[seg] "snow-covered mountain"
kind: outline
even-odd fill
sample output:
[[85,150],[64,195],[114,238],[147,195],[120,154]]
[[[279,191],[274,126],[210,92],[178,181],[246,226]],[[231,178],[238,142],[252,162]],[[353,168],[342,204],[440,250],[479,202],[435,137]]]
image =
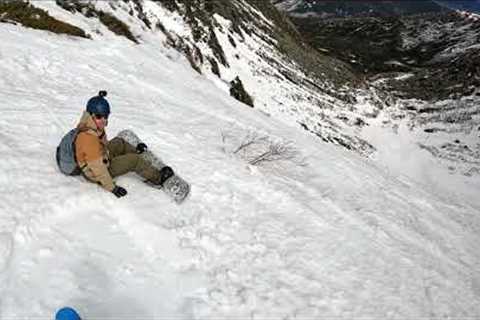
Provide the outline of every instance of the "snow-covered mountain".
[[381,0],[373,1],[339,0],[335,1],[327,0],[270,0],[281,10],[286,11],[290,14],[298,17],[315,16],[324,18],[331,17],[342,17],[389,16],[406,15],[426,13],[451,11],[449,8],[432,0],[424,0],[420,1],[416,0]]
[[[0,149],[2,153],[0,183],[0,318],[51,318],[53,311],[64,304],[75,306],[86,319],[152,318],[209,319],[224,318],[301,318],[342,317],[401,318],[480,317],[479,230],[478,176],[451,175],[430,153],[418,146],[417,132],[409,130],[412,121],[398,122],[394,132],[387,122],[387,101],[397,104],[396,96],[377,85],[359,81],[354,70],[343,60],[311,51],[287,19],[265,2],[249,1],[133,1],[33,1],[33,6],[7,12],[3,1],[0,28]],[[76,124],[87,100],[100,89],[107,89],[113,110],[108,129],[110,138],[125,127],[136,131],[156,153],[192,184],[192,195],[181,207],[131,174],[117,179],[130,193],[120,200],[82,179],[62,176],[55,166],[54,151],[62,135]],[[231,81],[238,77],[253,99],[254,109],[230,97]],[[285,158],[255,165],[253,159],[272,144],[290,152]],[[238,148],[253,139],[252,148]]]
[[381,16],[406,15],[439,12],[447,12],[453,10],[465,11],[480,14],[480,0],[424,0],[418,1],[392,0],[368,1],[364,0],[360,1],[354,0],[339,0],[335,1],[329,0],[271,0],[272,3],[277,6],[280,10],[289,12],[290,15],[299,16],[341,17],[366,16]]
[[[384,95],[381,99],[385,106],[372,117],[376,119],[382,118],[383,126],[389,127],[396,132],[397,126],[406,126],[417,146],[425,150],[444,163],[445,167],[453,174],[461,174],[467,176],[477,175],[480,170],[480,151],[478,143],[480,123],[480,92],[480,73],[478,57],[480,57],[480,20],[473,15],[462,12],[441,12],[385,17],[354,17],[326,19],[311,14],[309,18],[293,16],[292,19],[301,34],[311,46],[322,52],[350,64],[359,74],[363,74],[369,84]],[[365,139],[377,149],[382,148],[370,138]]]
[[437,0],[436,2],[449,8],[456,10],[466,11],[474,13],[480,14],[480,1],[478,0],[455,0],[451,1],[447,0]]

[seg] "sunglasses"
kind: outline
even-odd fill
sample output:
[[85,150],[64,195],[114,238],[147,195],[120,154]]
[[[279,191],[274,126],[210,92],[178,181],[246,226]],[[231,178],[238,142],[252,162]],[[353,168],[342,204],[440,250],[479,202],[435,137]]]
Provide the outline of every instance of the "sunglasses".
[[101,115],[97,114],[93,116],[96,117],[94,118],[101,120],[99,119],[104,119],[108,120],[108,115]]

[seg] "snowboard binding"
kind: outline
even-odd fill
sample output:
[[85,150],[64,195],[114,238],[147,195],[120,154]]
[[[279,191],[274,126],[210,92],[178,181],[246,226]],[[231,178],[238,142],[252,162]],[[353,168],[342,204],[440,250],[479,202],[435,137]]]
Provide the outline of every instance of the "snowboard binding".
[[174,173],[171,167],[167,166],[165,166],[159,171],[160,175],[160,178],[159,185],[163,187],[164,182],[174,175]]

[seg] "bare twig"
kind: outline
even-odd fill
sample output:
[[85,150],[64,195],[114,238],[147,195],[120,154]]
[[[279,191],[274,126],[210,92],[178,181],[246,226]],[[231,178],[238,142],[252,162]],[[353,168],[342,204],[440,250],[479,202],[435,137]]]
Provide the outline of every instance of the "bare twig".
[[[235,139],[236,135],[227,134],[224,132],[221,133],[222,141],[224,145],[231,139],[233,145],[237,144],[230,153],[236,155],[237,155],[248,162],[251,165],[259,165],[266,163],[285,161],[290,162],[298,166],[306,166],[306,162],[305,158],[302,158],[300,153],[292,141],[278,140],[272,140],[268,135],[261,135],[257,132],[253,131],[249,131],[243,138]],[[238,141],[236,144],[234,140]]]

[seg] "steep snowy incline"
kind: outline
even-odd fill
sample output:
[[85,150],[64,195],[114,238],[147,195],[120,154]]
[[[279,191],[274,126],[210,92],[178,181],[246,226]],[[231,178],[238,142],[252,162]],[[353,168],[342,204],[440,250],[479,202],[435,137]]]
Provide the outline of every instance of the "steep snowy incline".
[[[355,154],[333,146],[236,102],[211,82],[193,71],[181,55],[162,46],[161,41],[138,45],[120,38],[107,41],[74,39],[0,23],[0,154],[0,319],[50,318],[56,308],[66,304],[74,306],[88,319],[219,318],[284,318],[355,317],[396,318],[480,317],[480,278],[479,265],[480,221],[478,209],[465,205],[457,198],[443,198],[428,192],[406,179],[391,175]],[[192,196],[179,207],[159,191],[150,188],[133,175],[118,178],[118,183],[130,191],[127,197],[119,199],[78,177],[64,177],[56,168],[54,152],[61,136],[77,122],[86,102],[99,89],[108,89],[112,112],[108,131],[111,138],[123,128],[133,129],[168,163],[192,184]],[[288,163],[252,166],[227,151],[236,146],[222,141],[222,134],[239,137],[252,131],[279,140],[291,140],[307,162],[305,168]]]

